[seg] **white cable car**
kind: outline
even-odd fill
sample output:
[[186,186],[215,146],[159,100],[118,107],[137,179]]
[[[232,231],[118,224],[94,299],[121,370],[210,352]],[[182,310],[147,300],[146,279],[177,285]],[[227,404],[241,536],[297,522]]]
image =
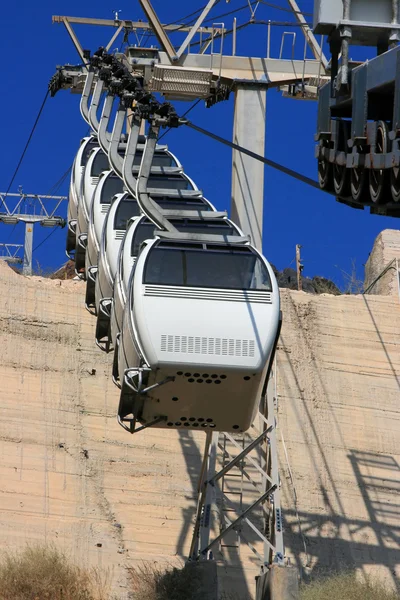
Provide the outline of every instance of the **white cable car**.
[[[122,327],[123,313],[126,302],[126,290],[132,286],[133,269],[142,244],[153,237],[155,232],[154,224],[143,215],[139,218],[132,220],[126,235],[126,261],[122,250],[119,256],[119,274],[116,278],[113,301],[111,303],[111,320],[107,334],[111,336],[111,340],[115,346],[115,351],[113,369],[113,380],[119,386],[118,358],[119,338],[120,325]],[[180,233],[193,235],[198,234],[229,236],[243,236],[243,232],[230,220],[226,217],[209,218],[205,220],[200,217],[198,219],[181,217],[175,219],[171,218],[170,222]],[[171,204],[159,202],[160,208],[171,209]],[[202,205],[200,210],[204,211],[206,205]],[[178,209],[182,210],[182,202]],[[189,210],[194,210],[192,205]],[[114,329],[113,334],[110,327]]]
[[113,199],[117,195],[123,195],[124,191],[124,183],[111,169],[101,174],[93,195],[91,204],[87,229],[87,238],[85,258],[85,273],[87,281],[95,279],[95,272],[93,272],[92,267],[97,266],[97,260],[102,229]]
[[[98,258],[103,227],[114,195],[123,191],[124,183],[113,171],[108,171],[101,176],[93,196],[88,226],[85,260],[85,274],[87,282],[86,297],[86,305],[89,309],[93,307]],[[192,180],[182,172],[181,167],[153,166],[149,181],[154,188],[186,190],[198,189]],[[171,163],[175,162],[175,157],[170,153],[159,156],[155,153],[154,162],[165,162],[166,158]],[[135,166],[133,171],[139,171],[139,166]]]
[[96,146],[89,154],[85,170],[83,176],[81,201],[78,205],[78,214],[76,226],[75,270],[78,274],[84,269],[85,259],[85,255],[87,244],[87,236],[90,213],[90,209],[93,195],[100,178],[101,174],[109,169],[108,158],[100,148]]
[[137,260],[125,309],[119,348],[119,372],[121,379],[121,393],[117,419],[126,430],[134,432],[138,421],[142,427],[183,428],[201,428],[222,431],[244,431],[249,428],[257,411],[261,392],[276,343],[280,320],[279,291],[275,277],[268,261],[249,244],[220,244],[166,240],[157,237],[146,242]]
[[[118,261],[121,260],[120,247],[125,234],[125,230],[118,231],[114,228],[122,224],[126,227],[126,218],[129,214],[114,203],[110,211],[103,233],[100,253],[98,274],[96,280],[96,301],[97,317],[96,342],[101,348],[109,350],[111,338],[110,323],[113,300],[114,283],[118,268]],[[186,233],[203,233],[239,236],[243,234],[236,225],[226,218],[206,219],[181,218],[171,219],[172,224],[180,231]],[[140,209],[136,203],[134,218],[129,226],[130,232],[129,238],[131,245],[128,265],[133,266],[142,242],[153,237],[155,228],[153,223],[144,216],[137,217]],[[160,207],[170,209],[178,204],[169,200],[160,202]],[[124,219],[123,223],[119,223],[118,210],[122,214]],[[182,211],[183,202],[179,202],[179,210]]]
[[[110,347],[108,332],[111,306],[115,275],[117,271],[120,247],[125,235],[128,222],[133,218],[139,218],[141,213],[138,203],[128,192],[116,196],[113,201],[105,220],[103,229],[98,257],[97,273],[95,279],[95,289],[94,293],[95,305],[95,314],[97,314],[96,343],[102,349],[108,351]],[[87,294],[86,298],[87,304],[94,301]]]
[[[117,338],[122,326],[123,312],[129,287],[129,282],[134,264],[135,264],[139,248],[143,240],[148,238],[142,236],[142,232],[148,230],[150,239],[154,234],[154,225],[150,228],[142,226],[140,231],[135,228],[135,220],[131,220],[127,229],[126,234],[122,240],[117,263],[118,267],[115,276],[113,299],[111,310],[111,321],[110,326],[111,342],[115,347]],[[181,210],[188,211],[188,210],[201,212],[208,211],[216,211],[215,207],[206,199],[202,196],[200,191],[196,194],[190,192],[182,198],[162,196],[154,196],[157,203],[161,208],[177,211]]]
[[68,214],[68,229],[66,247],[66,253],[68,257],[73,259],[76,245],[76,227],[78,211],[78,206],[81,201],[82,187],[83,176],[90,151],[98,145],[96,136],[92,135],[82,139],[81,144],[74,160],[71,172],[71,179],[69,191]]
[[[87,249],[85,261],[86,278],[89,280],[89,270],[91,270],[91,277],[95,279],[95,270],[92,269],[97,266],[98,255],[100,248],[100,243],[104,224],[111,200],[114,195],[123,191],[123,182],[120,178],[120,184],[112,183],[114,192],[107,201],[107,194],[99,190],[100,181],[93,196],[89,216],[87,240]],[[183,171],[181,166],[174,155],[168,151],[166,147],[162,147],[160,151],[156,151],[153,159],[152,174],[154,173],[157,177],[169,174],[174,177],[180,175]],[[135,164],[133,168],[133,173],[137,174],[139,170],[144,146],[137,149],[135,157]],[[118,178],[114,171],[108,171],[106,175],[114,180]],[[125,147],[121,151],[125,151]]]

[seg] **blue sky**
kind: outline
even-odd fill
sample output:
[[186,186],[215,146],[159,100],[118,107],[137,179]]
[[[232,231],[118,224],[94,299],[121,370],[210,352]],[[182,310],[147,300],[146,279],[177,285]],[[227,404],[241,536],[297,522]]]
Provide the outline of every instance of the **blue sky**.
[[[56,65],[67,63],[77,64],[79,59],[63,25],[52,24],[51,15],[91,16],[101,18],[113,18],[113,8],[121,9],[121,18],[137,20],[144,17],[138,3],[121,0],[117,3],[99,0],[95,3],[86,3],[75,0],[42,0],[39,4],[22,0],[15,8],[10,5],[3,13],[0,28],[0,52],[8,59],[3,62],[3,92],[0,98],[3,121],[2,134],[3,146],[0,176],[0,191],[6,190],[45,93],[48,81],[55,71]],[[358,211],[336,203],[332,197],[267,167],[265,171],[264,228],[264,254],[280,269],[294,265],[295,244],[303,244],[304,275],[325,275],[343,286],[343,273],[350,273],[355,263],[359,278],[363,278],[363,267],[377,234],[385,228],[397,228],[398,220],[371,215],[366,211]],[[16,192],[20,184],[25,192],[46,194],[71,164],[80,141],[88,129],[79,114],[79,97],[66,91],[60,91],[55,98],[49,98],[21,168],[10,191]],[[267,94],[267,123],[266,156],[315,179],[317,174],[314,147],[317,103],[284,99],[279,92],[272,89]],[[231,149],[186,128],[181,128],[165,136],[165,141],[184,164],[185,170],[218,208],[229,209],[230,189]],[[233,97],[207,110],[201,102],[190,114],[193,122],[226,138],[231,138],[233,119]],[[58,230],[34,253],[34,262],[45,269],[58,267],[64,262],[65,230]],[[265,56],[267,30],[265,26],[251,25],[238,34],[237,54]],[[153,4],[163,22],[172,22],[201,7],[205,1],[153,0]],[[77,26],[76,31],[84,47],[94,50],[111,37],[111,31],[100,27]],[[288,13],[260,4],[255,17],[261,20],[286,21],[293,17]],[[24,226],[13,227],[0,224],[0,242],[22,243]],[[220,1],[211,14],[216,16],[245,5],[247,0]],[[272,56],[278,56],[282,32],[290,27],[275,26],[272,35]],[[36,225],[34,247],[41,243],[51,231]],[[297,27],[296,56],[301,59],[303,53],[303,38]],[[246,9],[237,13],[238,24],[247,22],[251,13]],[[312,13],[313,0],[300,0],[300,6],[306,12]],[[68,180],[57,192],[63,195],[68,193]],[[232,24],[232,15],[223,18],[227,28]],[[275,4],[287,8],[286,0],[274,0]],[[178,104],[178,112],[184,112],[190,105]],[[285,57],[290,58],[290,48],[287,42]],[[226,41],[226,52],[230,51],[232,42]],[[66,202],[60,214],[66,215]],[[148,43],[157,43],[153,37]]]

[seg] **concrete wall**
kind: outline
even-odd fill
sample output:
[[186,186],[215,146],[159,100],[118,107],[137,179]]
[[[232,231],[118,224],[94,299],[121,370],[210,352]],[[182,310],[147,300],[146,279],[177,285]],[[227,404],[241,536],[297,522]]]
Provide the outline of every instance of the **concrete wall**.
[[[125,567],[145,560],[173,564],[187,555],[193,524],[197,481],[204,438],[200,432],[148,431],[130,437],[115,421],[118,393],[110,378],[110,359],[94,345],[94,320],[83,307],[84,283],[20,277],[0,261],[0,363],[2,386],[0,405],[0,549],[22,547],[29,541],[55,542],[81,563],[109,568],[114,590],[121,600],[128,598]],[[293,491],[283,451],[281,455],[287,551],[292,560],[302,568],[307,562],[299,526],[306,539],[310,570],[344,565],[373,569],[392,583],[399,573],[400,551],[400,433],[400,308],[396,297],[311,296],[304,293],[284,290],[282,294],[284,326],[278,352],[278,416],[296,485],[298,516],[293,501]],[[226,548],[217,556],[222,590],[234,589],[241,600],[253,595],[257,561],[242,539],[241,550]],[[250,488],[246,488],[245,501],[251,502]]]
[[[377,237],[365,267],[365,284],[364,289],[367,289],[379,276],[379,280],[376,282],[368,293],[380,295],[393,295],[399,297],[399,291],[398,274],[395,259],[398,259],[400,265],[400,231],[394,230],[384,230]],[[381,276],[382,272],[389,266],[388,270]]]

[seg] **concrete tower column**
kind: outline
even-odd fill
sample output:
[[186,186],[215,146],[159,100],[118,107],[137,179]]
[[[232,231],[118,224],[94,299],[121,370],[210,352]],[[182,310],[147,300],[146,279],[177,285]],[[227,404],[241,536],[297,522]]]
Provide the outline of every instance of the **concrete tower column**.
[[[262,251],[263,198],[264,188],[264,164],[233,149],[232,167],[231,219],[241,227],[245,234],[250,235],[252,242],[257,249]],[[266,102],[266,84],[259,85],[239,84],[236,89],[235,96],[233,142],[265,157]]]

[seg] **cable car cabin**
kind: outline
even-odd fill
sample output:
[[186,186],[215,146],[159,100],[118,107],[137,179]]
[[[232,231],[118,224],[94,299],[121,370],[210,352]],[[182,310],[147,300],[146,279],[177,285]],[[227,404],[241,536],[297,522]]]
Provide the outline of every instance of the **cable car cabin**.
[[[111,195],[105,193],[101,195],[97,188],[93,197],[91,211],[88,228],[87,247],[85,262],[85,268],[87,279],[90,268],[91,270],[91,277],[95,280],[98,255],[100,248],[100,244],[103,226],[114,194],[121,192],[124,188],[124,183],[112,172],[108,172],[107,177],[114,177],[118,179],[118,191]],[[198,189],[194,182],[184,173],[177,172],[167,175],[159,171],[159,167],[154,164],[149,180],[149,187],[160,189],[189,190],[196,190]],[[98,189],[102,183],[100,181],[97,187]]]
[[[103,231],[103,241],[106,237],[100,253],[104,255],[105,259],[99,269],[96,281],[96,307],[98,316],[96,334],[96,340],[101,348],[104,342],[104,349],[109,350],[111,338],[110,324],[114,284],[114,280],[117,272],[119,255],[119,248],[116,241],[112,249],[108,239],[114,239],[112,235]],[[202,220],[180,218],[169,220],[179,231],[187,233],[204,233],[226,235],[243,235],[238,227],[226,218],[221,218]],[[131,258],[129,262],[133,265],[138,254],[142,243],[154,235],[155,225],[144,216],[134,219],[130,226],[132,230],[131,245]],[[108,273],[108,282],[105,274]],[[106,251],[102,250],[106,245]]]
[[141,214],[139,205],[129,192],[115,196],[104,222],[98,258],[97,272],[95,278],[94,298],[86,296],[86,303],[90,309],[91,303],[95,302],[95,312],[98,316],[96,331],[96,341],[100,348],[109,351],[108,338],[102,346],[101,340],[108,332],[115,275],[117,271],[120,247],[125,235],[128,222],[133,218],[139,218]]
[[138,422],[144,427],[213,429],[219,431],[244,431],[249,428],[256,414],[269,363],[272,359],[279,329],[280,312],[278,285],[268,261],[250,245],[237,246],[225,244],[167,242],[156,238],[146,241],[137,260],[125,308],[119,350],[119,371],[121,379],[121,393],[118,414],[119,424],[132,433]]
[[68,214],[68,229],[66,247],[66,253],[69,258],[73,259],[76,245],[76,226],[78,211],[78,206],[81,201],[82,187],[83,176],[90,152],[98,145],[97,138],[93,135],[82,139],[81,144],[73,163],[71,174],[71,179],[69,191]]
[[87,244],[87,235],[91,204],[93,195],[102,173],[109,170],[108,156],[98,147],[90,152],[83,177],[81,201],[78,205],[78,214],[76,228],[75,271],[84,277],[83,271],[85,262],[85,255]]
[[[111,310],[111,323],[110,327],[111,343],[115,346],[117,337],[121,329],[124,306],[125,306],[130,277],[137,257],[139,247],[144,240],[150,238],[154,235],[155,226],[148,227],[142,224],[139,230],[134,226],[136,221],[131,221],[128,225],[126,234],[122,240],[117,263],[117,270],[115,276],[113,299]],[[154,198],[158,205],[163,209],[180,210],[216,211],[215,207],[206,199],[202,196],[196,196],[183,199],[162,196]]]
[[95,274],[88,275],[91,267],[97,267],[97,261],[102,229],[113,199],[117,195],[120,197],[125,194],[124,182],[111,170],[102,173],[93,195],[90,211],[87,232],[87,247],[85,255],[85,274],[88,281],[91,276],[94,282]]
[[[96,277],[93,267],[97,267],[98,257],[103,227],[110,204],[111,200],[114,195],[123,191],[124,185],[122,179],[118,178],[113,171],[109,171],[107,176],[113,178],[114,182],[116,177],[120,183],[106,183],[105,185],[112,186],[114,193],[110,195],[102,192],[100,196],[98,188],[93,196],[89,216],[87,239],[87,249],[85,263],[86,278],[89,279],[89,269],[92,269],[91,276]],[[152,166],[152,175],[149,180],[149,185],[154,183],[154,187],[164,187],[168,188],[172,187],[180,189],[198,189],[191,180],[181,172],[181,166],[178,165],[174,156],[168,150],[160,150],[155,153]],[[143,148],[135,153],[135,160],[134,171],[138,173],[143,150]]]

